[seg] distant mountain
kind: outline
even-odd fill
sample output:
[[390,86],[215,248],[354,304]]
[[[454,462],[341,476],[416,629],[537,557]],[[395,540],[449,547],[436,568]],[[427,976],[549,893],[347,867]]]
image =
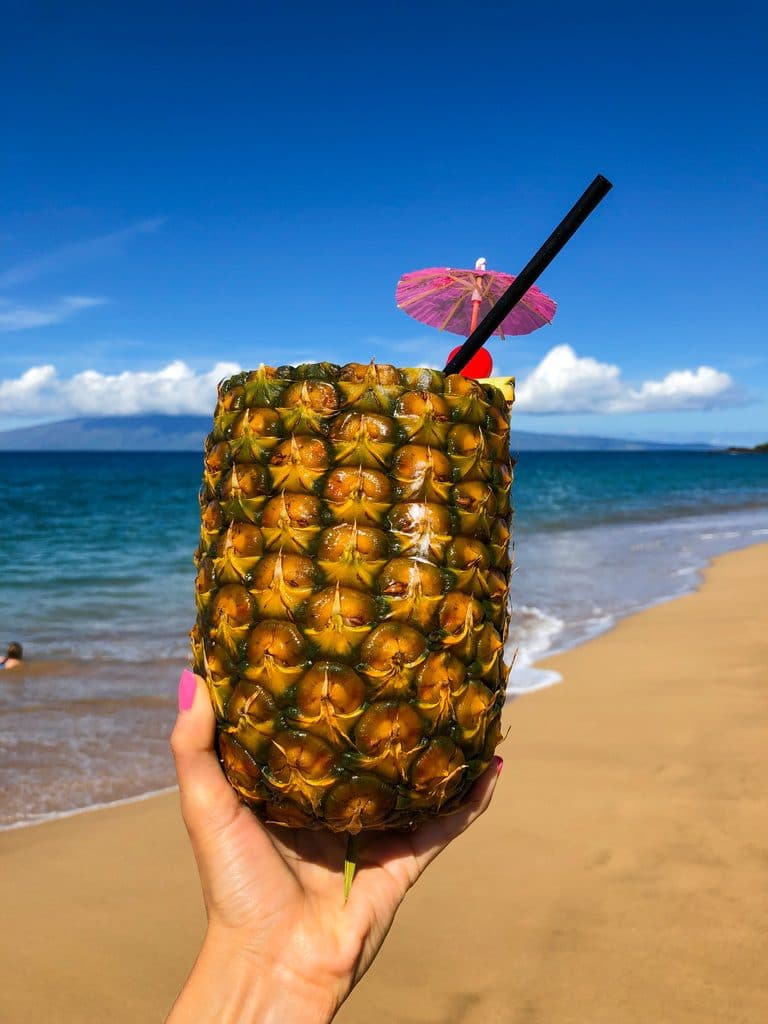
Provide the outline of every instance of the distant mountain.
[[158,414],[152,415],[98,417],[84,417],[0,432],[0,450],[31,451],[37,450],[152,451],[199,450],[211,424],[210,417],[187,415],[172,416]]
[[[87,451],[199,451],[211,424],[210,417],[186,415],[172,416],[158,414],[117,417],[85,417],[0,432],[0,451]],[[573,451],[692,450],[711,450],[711,446],[668,444],[580,435],[541,434],[512,429],[512,447],[514,451]]]
[[682,451],[699,450],[710,451],[715,450],[713,446],[702,444],[675,444],[638,440],[608,438],[599,436],[547,434],[521,431],[516,431],[513,426],[511,438],[512,451],[644,451],[651,450]]

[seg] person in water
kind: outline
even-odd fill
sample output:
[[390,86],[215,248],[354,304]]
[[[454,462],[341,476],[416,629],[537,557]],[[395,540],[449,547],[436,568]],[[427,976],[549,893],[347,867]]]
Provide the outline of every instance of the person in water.
[[18,667],[22,663],[23,655],[23,649],[20,643],[14,641],[8,644],[5,657],[0,660],[0,669],[10,669]]

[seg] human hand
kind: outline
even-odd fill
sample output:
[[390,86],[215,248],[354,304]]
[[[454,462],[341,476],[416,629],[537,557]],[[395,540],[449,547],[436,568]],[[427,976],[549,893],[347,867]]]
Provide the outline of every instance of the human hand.
[[179,783],[182,812],[198,866],[208,922],[201,952],[168,1018],[166,1024],[250,1024],[318,1024],[329,1021],[377,955],[403,897],[432,860],[488,807],[502,763],[499,757],[476,782],[461,810],[423,824],[411,832],[365,833],[360,841],[357,871],[349,900],[344,904],[341,868],[347,840],[341,835],[264,826],[239,799],[223,774],[214,750],[215,718],[203,679],[185,671],[179,686],[180,710],[171,740]]

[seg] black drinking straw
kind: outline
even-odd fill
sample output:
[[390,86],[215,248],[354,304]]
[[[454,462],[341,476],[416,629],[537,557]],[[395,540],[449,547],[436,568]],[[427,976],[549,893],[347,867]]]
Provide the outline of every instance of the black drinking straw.
[[446,365],[444,371],[448,374],[457,373],[466,366],[469,361],[491,336],[544,270],[566,244],[612,187],[612,183],[600,174],[594,180],[510,286]]

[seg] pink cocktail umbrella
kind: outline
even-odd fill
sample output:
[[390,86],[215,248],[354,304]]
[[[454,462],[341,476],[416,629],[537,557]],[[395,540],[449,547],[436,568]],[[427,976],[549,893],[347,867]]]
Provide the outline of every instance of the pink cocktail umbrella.
[[[422,323],[463,336],[471,335],[477,326],[479,317],[488,313],[516,279],[513,275],[486,269],[486,261],[481,257],[473,270],[446,268],[429,268],[408,273],[401,277],[396,288],[396,301],[399,308]],[[503,339],[505,335],[521,335],[529,333],[551,322],[556,310],[556,302],[532,285],[494,331]]]

